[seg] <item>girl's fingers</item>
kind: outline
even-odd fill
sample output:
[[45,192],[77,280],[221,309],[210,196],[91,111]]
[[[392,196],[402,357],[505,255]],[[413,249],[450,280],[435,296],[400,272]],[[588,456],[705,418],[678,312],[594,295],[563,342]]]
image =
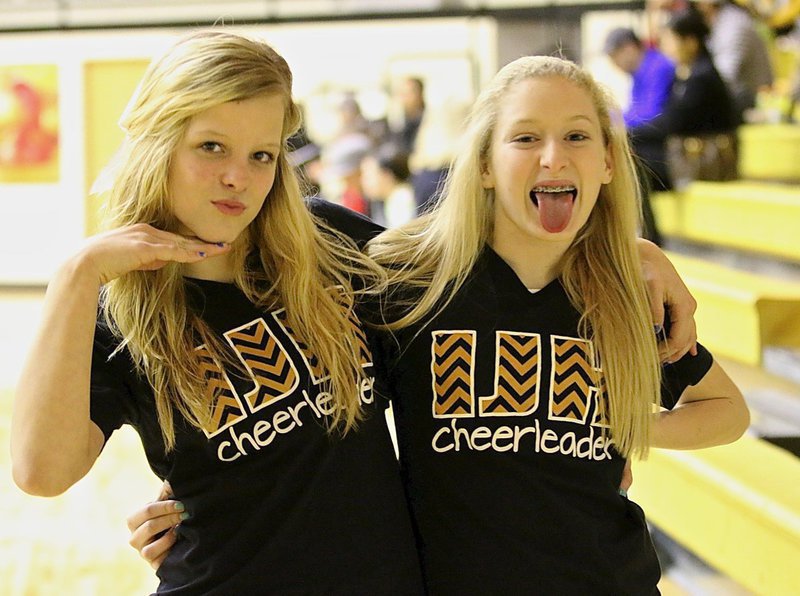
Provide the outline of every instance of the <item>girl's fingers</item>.
[[161,230],[145,224],[137,224],[111,231],[92,238],[88,243],[84,253],[85,260],[90,263],[100,279],[101,283],[105,283],[134,270],[156,270],[171,262],[192,263],[230,251],[230,245],[223,243],[211,243]]
[[133,533],[144,524],[149,521],[160,518],[168,517],[177,515],[180,519],[180,514],[184,512],[184,506],[181,502],[174,500],[164,500],[149,503],[141,509],[135,512],[126,519],[129,531]]
[[159,239],[151,245],[157,250],[157,255],[164,260],[181,260],[187,258],[214,256],[228,252],[231,245],[225,244],[208,243],[176,236],[175,237],[164,239]]
[[178,525],[182,521],[180,516],[165,516],[146,521],[130,534],[129,545],[141,553],[144,548],[160,539],[163,533]]
[[153,569],[158,569],[170,550],[177,540],[177,529],[173,526],[159,538],[148,544],[139,550],[141,557],[147,561]]

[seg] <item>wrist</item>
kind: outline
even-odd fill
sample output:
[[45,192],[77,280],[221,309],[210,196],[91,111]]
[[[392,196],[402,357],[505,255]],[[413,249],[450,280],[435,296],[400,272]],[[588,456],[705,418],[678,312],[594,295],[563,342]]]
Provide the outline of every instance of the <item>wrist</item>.
[[107,280],[103,279],[102,275],[87,250],[83,249],[69,258],[60,266],[55,275],[53,281],[62,281],[76,288],[86,288],[96,292]]

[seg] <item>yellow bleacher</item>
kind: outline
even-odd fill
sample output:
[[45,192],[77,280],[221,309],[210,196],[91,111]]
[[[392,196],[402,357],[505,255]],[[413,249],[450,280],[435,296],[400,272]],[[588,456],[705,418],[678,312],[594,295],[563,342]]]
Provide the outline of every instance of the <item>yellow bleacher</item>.
[[699,339],[714,352],[753,365],[758,365],[762,362],[763,348],[768,345],[800,348],[800,283],[737,270],[705,260],[669,252],[669,257],[699,303],[696,317]]
[[800,263],[800,185],[745,181],[725,182],[698,182],[690,184],[685,190],[678,192],[655,193],[652,199],[653,209],[660,229],[664,235],[704,243],[765,254],[794,261]]
[[648,461],[634,464],[634,482],[630,495],[644,507],[649,519],[690,550],[754,593],[775,596],[800,595],[800,460],[789,452],[756,438],[746,437],[730,445],[695,451],[652,450]]
[[793,124],[753,124],[741,126],[737,131],[740,143],[739,150],[739,173],[741,178],[751,180],[767,180],[792,182],[800,180],[800,126]]
[[[800,595],[800,458],[759,438],[749,436],[727,446],[695,451],[653,450],[648,461],[634,466],[635,481],[631,495],[644,506],[649,519],[680,543],[755,594]],[[659,228],[665,236],[800,263],[800,125],[749,125],[740,128],[740,182],[693,182],[682,192],[656,193],[652,202]],[[717,355],[759,367],[765,345],[800,347],[800,283],[743,271],[707,260],[671,253],[670,257],[698,301],[697,322],[699,339]]]

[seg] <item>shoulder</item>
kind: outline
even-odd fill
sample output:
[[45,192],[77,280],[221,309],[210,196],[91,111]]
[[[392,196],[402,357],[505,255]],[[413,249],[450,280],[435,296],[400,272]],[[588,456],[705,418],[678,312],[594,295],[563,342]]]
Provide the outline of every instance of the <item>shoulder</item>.
[[349,209],[317,197],[306,198],[306,205],[311,213],[322,220],[329,226],[352,238],[360,247],[385,229],[368,218]]
[[674,73],[675,68],[673,63],[666,55],[655,49],[651,49],[647,51],[650,57],[650,61],[652,68],[660,72],[667,72],[671,74]]
[[743,9],[727,2],[718,13],[715,25],[712,30],[712,33],[718,31],[729,34],[733,33],[730,28],[735,27],[739,29],[746,29],[752,27],[752,20],[748,13]]
[[703,56],[698,58],[692,67],[689,79],[694,81],[719,78],[719,75],[713,63],[712,59],[708,56]]

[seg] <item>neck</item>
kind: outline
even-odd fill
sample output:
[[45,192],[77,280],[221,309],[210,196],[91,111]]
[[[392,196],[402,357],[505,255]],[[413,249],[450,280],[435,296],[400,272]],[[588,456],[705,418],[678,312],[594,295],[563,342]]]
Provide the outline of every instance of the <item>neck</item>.
[[561,273],[561,260],[572,240],[558,241],[550,241],[530,238],[496,229],[493,238],[490,244],[493,249],[512,269],[526,288],[539,290],[555,279]]
[[208,258],[194,263],[187,263],[182,266],[182,274],[186,277],[222,282],[229,282],[233,281],[234,275],[234,269],[230,253],[226,253],[217,256]]

